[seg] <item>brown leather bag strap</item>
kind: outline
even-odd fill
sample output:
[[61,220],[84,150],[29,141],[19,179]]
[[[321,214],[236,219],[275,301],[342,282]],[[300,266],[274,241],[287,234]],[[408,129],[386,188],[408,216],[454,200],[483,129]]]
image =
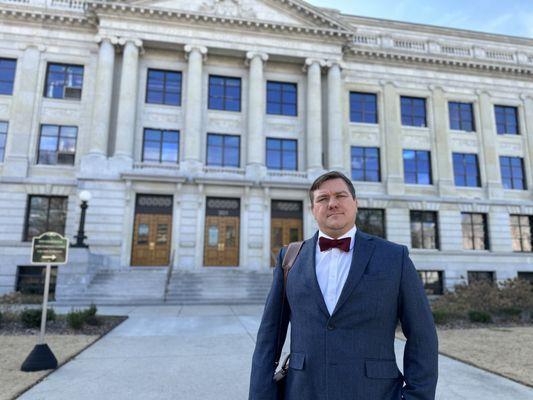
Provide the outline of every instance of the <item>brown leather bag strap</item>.
[[[278,334],[278,340],[276,352],[275,357],[275,367],[278,366],[280,357],[282,352],[283,344],[281,340],[281,329],[283,325],[286,299],[286,287],[288,274],[294,263],[300,251],[303,244],[303,240],[299,242],[293,242],[289,244],[286,252],[283,258],[282,265],[284,276],[283,284],[282,301],[280,320]],[[284,363],[284,368],[287,368],[288,356]]]

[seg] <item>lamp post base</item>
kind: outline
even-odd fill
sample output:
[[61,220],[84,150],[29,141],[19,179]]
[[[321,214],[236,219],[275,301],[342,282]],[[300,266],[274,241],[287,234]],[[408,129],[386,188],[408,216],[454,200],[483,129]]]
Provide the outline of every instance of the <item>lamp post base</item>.
[[28,372],[38,371],[52,369],[56,369],[58,365],[58,361],[47,344],[43,343],[44,344],[37,344],[28,356],[24,362],[21,367],[21,371]]

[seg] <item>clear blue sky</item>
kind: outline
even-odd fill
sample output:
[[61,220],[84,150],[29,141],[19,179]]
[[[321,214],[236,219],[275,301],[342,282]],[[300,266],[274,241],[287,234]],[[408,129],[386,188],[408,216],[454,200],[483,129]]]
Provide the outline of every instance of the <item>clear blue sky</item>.
[[517,36],[533,38],[533,0],[305,0],[314,5],[337,9],[344,13],[348,14],[410,22],[441,26]]

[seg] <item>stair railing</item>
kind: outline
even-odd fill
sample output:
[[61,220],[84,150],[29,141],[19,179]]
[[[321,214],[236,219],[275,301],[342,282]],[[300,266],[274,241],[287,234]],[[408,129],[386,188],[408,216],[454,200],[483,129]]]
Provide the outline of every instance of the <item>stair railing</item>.
[[163,300],[166,303],[169,290],[169,286],[172,275],[173,265],[174,264],[175,252],[176,250],[174,249],[171,254],[171,256],[169,264],[167,271]]

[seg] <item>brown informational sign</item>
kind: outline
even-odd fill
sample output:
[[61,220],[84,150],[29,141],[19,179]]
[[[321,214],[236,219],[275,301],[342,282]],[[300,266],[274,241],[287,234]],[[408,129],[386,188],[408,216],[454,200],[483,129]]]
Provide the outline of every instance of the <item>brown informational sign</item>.
[[35,265],[41,265],[52,264],[57,265],[66,264],[68,259],[68,253],[69,243],[68,239],[55,232],[46,232],[39,236],[32,239],[32,254],[31,263]]

